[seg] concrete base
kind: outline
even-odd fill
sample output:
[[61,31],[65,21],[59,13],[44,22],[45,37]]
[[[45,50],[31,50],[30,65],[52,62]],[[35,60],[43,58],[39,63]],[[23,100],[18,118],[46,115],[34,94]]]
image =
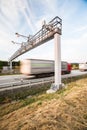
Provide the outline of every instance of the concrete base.
[[58,85],[55,85],[54,83],[52,84],[50,89],[46,91],[47,94],[54,93],[60,89],[64,88],[66,86],[62,83]]

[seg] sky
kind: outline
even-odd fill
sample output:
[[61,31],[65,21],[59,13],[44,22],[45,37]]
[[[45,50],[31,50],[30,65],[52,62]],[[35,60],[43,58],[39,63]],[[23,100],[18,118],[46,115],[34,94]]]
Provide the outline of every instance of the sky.
[[[42,27],[42,21],[46,19],[46,23],[47,23],[57,16],[61,18],[62,20],[62,26],[61,45],[61,60],[67,61],[70,62],[77,62],[81,63],[83,62],[87,62],[87,0],[0,0],[0,60],[7,60],[20,48],[20,43],[28,41],[26,40],[28,39],[21,37],[17,37],[15,34],[16,32],[25,36],[33,35],[37,33]],[[54,39],[50,41],[49,41],[34,49],[22,55],[15,59],[19,61],[19,60],[32,58],[37,59],[47,59],[54,60]],[[14,44],[10,41],[13,41],[19,44]]]

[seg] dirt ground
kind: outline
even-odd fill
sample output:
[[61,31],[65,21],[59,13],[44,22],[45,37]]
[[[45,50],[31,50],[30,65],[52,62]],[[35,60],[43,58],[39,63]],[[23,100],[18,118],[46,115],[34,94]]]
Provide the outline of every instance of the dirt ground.
[[[66,91],[64,95],[62,96],[61,94],[60,98],[55,98],[55,93],[53,99],[46,101],[39,101],[38,103],[36,102],[30,105],[28,105],[25,107],[23,107],[8,114],[7,114],[0,118],[0,130],[87,130],[87,84],[85,83],[83,86],[84,81],[77,81],[76,86],[72,87],[70,90]],[[80,85],[82,87],[77,87]],[[86,80],[85,82],[87,82],[87,78]]]

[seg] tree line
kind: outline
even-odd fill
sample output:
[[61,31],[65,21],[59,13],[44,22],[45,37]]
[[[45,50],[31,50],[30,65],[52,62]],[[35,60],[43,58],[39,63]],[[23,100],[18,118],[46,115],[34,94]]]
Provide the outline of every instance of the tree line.
[[[4,66],[9,66],[9,62],[8,61],[4,61],[0,60],[0,69],[3,69]],[[14,70],[15,66],[20,66],[20,61],[12,61],[12,66]]]

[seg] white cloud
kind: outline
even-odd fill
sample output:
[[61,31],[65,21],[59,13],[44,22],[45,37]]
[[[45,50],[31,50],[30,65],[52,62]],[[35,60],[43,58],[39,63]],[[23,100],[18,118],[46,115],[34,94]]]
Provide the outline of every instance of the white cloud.
[[65,38],[62,42],[62,59],[64,59],[71,62],[86,62],[87,58],[87,50],[86,52],[87,48],[87,33],[85,33],[79,37],[75,39],[75,37],[73,40],[73,38],[65,40]]
[[[47,24],[52,18],[54,18],[56,15],[63,19],[63,33],[61,38],[62,58],[67,60],[74,61],[86,59],[83,57],[87,57],[86,55],[86,51],[87,45],[86,46],[87,40],[87,33],[86,35],[87,26],[84,20],[84,22],[83,23],[84,17],[83,19],[79,17],[79,20],[83,20],[81,21],[81,25],[79,21],[78,20],[78,11],[80,14],[80,2],[73,0],[75,1],[63,0],[60,1],[56,0],[43,0],[45,1],[37,0],[1,0],[0,7],[1,10],[0,15],[0,58],[4,57],[7,58],[13,54],[16,50],[18,47],[17,45],[13,45],[11,44],[11,40],[18,41],[15,36],[14,33],[18,31],[18,33],[26,35],[29,33],[31,34],[32,33],[34,34],[41,29],[43,19],[44,21],[45,19]],[[29,56],[34,57],[40,58],[52,59],[54,54],[53,53],[53,44],[50,44],[51,42],[48,44],[46,44],[46,48],[44,45],[39,48],[35,49],[34,51],[28,52]],[[19,37],[19,42],[22,41]],[[48,53],[48,49],[50,50]],[[23,54],[22,58],[24,56]],[[38,5],[37,7],[35,6]],[[41,9],[41,13],[40,11]]]
[[76,28],[77,27],[74,27],[74,31],[71,33],[79,33],[87,30],[87,25],[82,25],[84,26],[80,26]]
[[[11,41],[13,40],[15,41],[19,39],[16,39],[15,34],[16,31],[18,30],[20,29],[18,29],[21,24],[21,27],[20,32],[23,32],[23,34],[25,30],[26,32],[26,28],[28,31],[28,27],[24,24],[24,26],[21,20],[20,22],[21,18],[22,14],[23,15],[20,8],[18,8],[18,1],[16,0],[1,0],[0,3],[0,12],[1,10],[0,15],[0,59],[6,58],[7,59],[17,50],[18,46],[16,45],[12,45]],[[25,15],[27,19],[28,20],[30,20],[30,21],[27,22],[30,22],[29,27],[32,27],[32,23],[33,24],[30,19],[29,18],[26,12],[24,10]],[[24,1],[26,4],[27,5],[27,0],[26,1],[24,0]],[[31,11],[28,9],[28,5],[27,7],[26,5],[27,10]],[[31,13],[29,12],[28,12],[29,14]]]
[[17,7],[19,8],[21,12],[24,16],[28,24],[30,29],[31,29],[32,33],[33,31],[34,33],[35,27],[33,23],[34,14],[31,9],[30,6],[30,4],[29,6],[27,0],[19,0],[17,3]]
[[[6,0],[1,0],[1,5],[0,6],[2,14],[4,14],[1,16],[5,18],[3,19],[7,20],[4,22],[8,21],[7,22],[9,21],[10,23],[14,22],[18,23],[16,22],[18,21],[20,16],[17,9],[17,4],[15,0],[8,0],[10,1]],[[10,5],[11,5],[11,6],[10,7]]]

